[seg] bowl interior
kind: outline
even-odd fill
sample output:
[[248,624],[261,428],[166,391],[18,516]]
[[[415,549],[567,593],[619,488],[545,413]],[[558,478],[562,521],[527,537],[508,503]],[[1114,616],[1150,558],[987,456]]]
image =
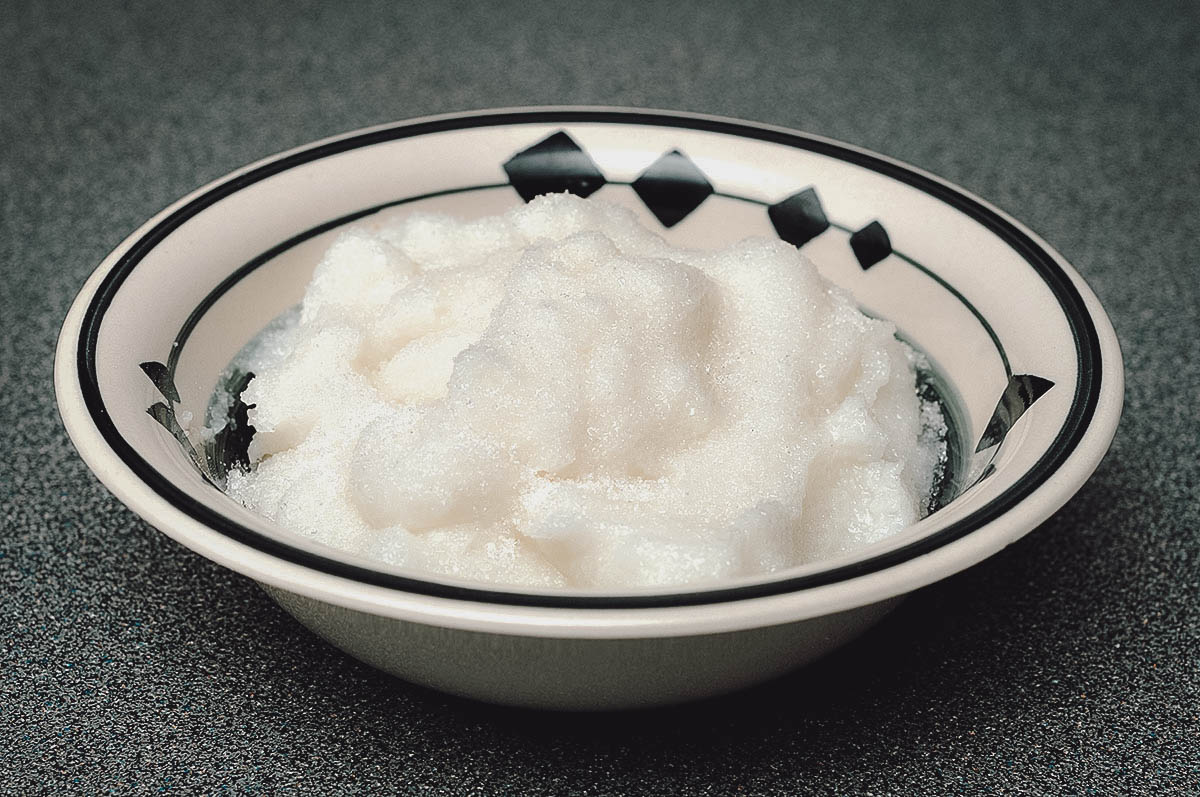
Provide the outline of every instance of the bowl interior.
[[781,132],[694,119],[610,113],[524,113],[394,126],[342,137],[266,161],[185,199],[120,249],[85,319],[80,365],[90,408],[101,407],[113,447],[158,493],[230,529],[308,554],[368,569],[384,569],[277,528],[238,505],[215,486],[246,445],[244,421],[213,441],[200,436],[206,412],[231,358],[268,323],[298,302],[321,254],[343,226],[387,207],[396,212],[437,211],[468,219],[500,213],[542,192],[566,190],[626,205],[673,244],[702,248],[720,246],[750,236],[778,236],[802,249],[825,276],[851,291],[866,312],[894,321],[904,337],[931,358],[952,412],[961,451],[954,469],[953,500],[900,535],[838,560],[810,564],[770,579],[819,572],[886,554],[995,512],[1000,499],[1020,493],[1080,422],[1081,400],[1091,369],[1079,337],[1087,313],[1072,303],[1069,279],[1045,253],[952,189],[906,168],[839,145]]

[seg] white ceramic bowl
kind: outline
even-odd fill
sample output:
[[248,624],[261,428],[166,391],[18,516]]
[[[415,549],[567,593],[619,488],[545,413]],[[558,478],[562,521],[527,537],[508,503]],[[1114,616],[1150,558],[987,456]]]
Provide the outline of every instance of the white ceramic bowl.
[[[793,669],[858,635],[910,591],[969,567],[1030,531],[1060,507],[1095,469],[1113,437],[1122,404],[1123,374],[1117,338],[1097,299],[1065,260],[1010,216],[936,177],[864,150],[789,130],[698,115],[633,110],[551,108],[484,112],[391,124],[337,136],[250,165],[185,197],[146,223],[105,259],[86,283],[64,322],[56,358],[56,391],[66,429],[87,463],[107,487],[143,518],[184,545],[261,583],[282,606],[331,643],[384,670],[439,689],[503,703],[556,708],[614,708],[670,703],[736,689]],[[298,301],[320,253],[340,226],[386,206],[445,211],[468,218],[500,212],[538,193],[563,189],[627,204],[674,243],[709,247],[753,235],[777,235],[801,247],[827,276],[852,291],[866,311],[895,321],[904,336],[931,356],[946,384],[961,442],[952,502],[896,537],[841,558],[711,588],[610,594],[510,589],[426,576],[356,558],[273,526],[215,488],[223,453],[200,440],[188,418],[202,418],[221,372],[237,351],[271,319]]]

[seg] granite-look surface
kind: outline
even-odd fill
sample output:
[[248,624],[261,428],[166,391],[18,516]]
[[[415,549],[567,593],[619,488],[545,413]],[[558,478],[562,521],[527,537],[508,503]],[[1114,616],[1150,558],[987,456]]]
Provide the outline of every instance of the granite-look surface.
[[[516,3],[85,4],[4,2],[0,11],[0,791],[13,794],[132,791],[460,794],[694,794],[1200,794],[1200,464],[1200,12],[1197,5],[1001,4],[528,4]],[[503,710],[444,697],[380,675],[311,637],[248,581],[195,556],[133,517],[91,477],[62,432],[51,390],[52,345],[70,300],[99,260],[141,222],[184,193],[257,157],[358,126],[444,111],[544,103],[619,104],[711,112],[800,128],[884,152],[955,181],[1026,221],[1077,266],[1109,310],[1124,346],[1128,379],[1126,412],[1111,453],[1077,497],[1034,534],[983,564],[917,594],[875,632],[827,661],[757,690],[718,701],[638,715],[560,716]]]

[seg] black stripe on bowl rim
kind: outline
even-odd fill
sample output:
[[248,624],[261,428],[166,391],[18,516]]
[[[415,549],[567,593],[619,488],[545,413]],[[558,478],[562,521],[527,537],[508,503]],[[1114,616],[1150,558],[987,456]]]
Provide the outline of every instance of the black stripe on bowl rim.
[[[1046,481],[1068,459],[1084,435],[1095,412],[1102,380],[1100,344],[1095,326],[1075,285],[1051,254],[1007,220],[959,190],[879,156],[799,133],[728,120],[639,110],[549,109],[501,111],[400,123],[338,138],[298,150],[232,177],[187,202],[133,242],[105,276],[84,313],[77,351],[77,367],[82,395],[90,417],[113,452],[152,491],[191,518],[233,540],[279,559],[330,575],[410,593],[471,602],[543,608],[584,609],[660,608],[714,604],[772,596],[823,586],[876,573],[931,552],[961,538],[1002,516]],[[1032,267],[1055,296],[1070,328],[1075,345],[1078,376],[1066,420],[1046,452],[1014,485],[973,513],[929,535],[876,555],[816,572],[746,585],[647,595],[592,595],[537,593],[448,584],[371,569],[297,548],[248,528],[212,510],[169,482],[144,460],[119,433],[103,405],[96,370],[96,345],[103,317],[118,289],[146,254],[191,217],[245,187],[292,168],[347,151],[389,141],[442,132],[485,127],[581,123],[678,128],[751,139],[808,151],[865,168],[917,189],[962,212],[1001,239]]]

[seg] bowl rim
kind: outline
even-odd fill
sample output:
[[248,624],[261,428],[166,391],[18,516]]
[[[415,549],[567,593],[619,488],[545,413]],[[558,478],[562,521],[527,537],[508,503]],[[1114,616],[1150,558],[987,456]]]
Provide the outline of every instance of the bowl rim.
[[[1013,217],[959,187],[915,167],[856,146],[781,127],[704,114],[632,108],[549,106],[454,113],[384,124],[348,132],[267,157],[220,178],[178,200],[141,226],[101,262],[79,293],[63,325],[55,360],[55,393],[67,432],[92,470],[128,506],[175,539],[233,569],[279,587],[346,606],[362,604],[348,593],[364,590],[374,611],[415,601],[425,607],[417,614],[444,603],[494,606],[515,617],[585,612],[616,616],[711,608],[716,604],[788,603],[788,596],[844,593],[846,585],[872,583],[858,598],[841,597],[832,604],[841,610],[898,595],[963,569],[1027,533],[1070,498],[1097,466],[1114,435],[1123,400],[1123,366],[1114,329],[1094,293],[1064,258]],[[1053,292],[1072,331],[1079,368],[1071,409],[1048,451],[1007,490],[964,518],[899,547],[841,565],[752,584],[650,594],[566,594],[522,592],[519,588],[466,586],[384,572],[325,557],[272,540],[199,503],[160,476],[121,436],[103,406],[95,370],[96,339],[105,308],[124,278],[154,246],[188,218],[240,189],[296,166],[348,150],[387,141],[464,128],[545,123],[590,123],[690,128],[795,147],[849,162],[917,189],[970,216],[1024,258]]]

